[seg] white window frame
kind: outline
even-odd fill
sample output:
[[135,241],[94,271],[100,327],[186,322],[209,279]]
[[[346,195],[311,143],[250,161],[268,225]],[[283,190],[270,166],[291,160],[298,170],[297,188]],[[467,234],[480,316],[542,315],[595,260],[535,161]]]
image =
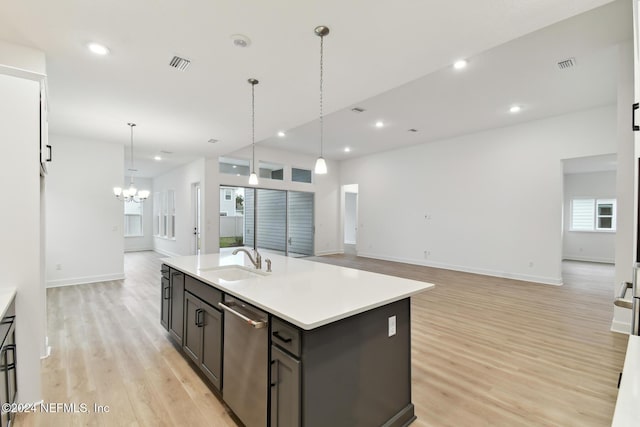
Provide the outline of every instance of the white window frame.
[[[144,237],[144,208],[142,203],[131,201],[125,201],[123,205],[124,213],[124,225],[123,229],[125,238],[138,237]],[[128,232],[128,223],[129,225],[128,217],[138,217],[139,221],[139,226],[140,234],[132,234]],[[140,210],[140,213],[127,213],[126,208],[128,203],[135,203]]]
[[[617,226],[616,220],[617,208],[617,202],[615,198],[597,198],[577,197],[570,200],[570,208],[569,231],[576,232],[616,232]],[[611,215],[603,215],[599,213],[599,208],[603,205],[612,205],[612,211]],[[575,222],[579,222],[579,218],[574,217],[578,208],[582,210],[582,219],[583,227],[577,227]],[[611,218],[611,227],[609,228],[599,226],[601,218]],[[578,201],[583,206],[575,208]]]
[[175,206],[175,194],[174,190],[166,190],[154,194],[154,236],[163,239],[175,240],[176,217]]

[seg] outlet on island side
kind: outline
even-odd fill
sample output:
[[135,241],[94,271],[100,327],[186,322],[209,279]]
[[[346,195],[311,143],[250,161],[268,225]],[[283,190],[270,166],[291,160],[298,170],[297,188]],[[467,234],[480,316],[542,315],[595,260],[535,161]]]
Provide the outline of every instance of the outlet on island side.
[[388,337],[391,337],[395,335],[396,333],[396,317],[395,315],[388,318]]

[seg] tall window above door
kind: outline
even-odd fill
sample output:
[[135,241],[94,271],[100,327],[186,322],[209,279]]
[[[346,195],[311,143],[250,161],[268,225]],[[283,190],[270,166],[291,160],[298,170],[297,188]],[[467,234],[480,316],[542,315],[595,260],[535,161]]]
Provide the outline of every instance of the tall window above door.
[[607,231],[611,232],[616,230],[616,199],[575,198],[571,200],[571,220],[570,231]]

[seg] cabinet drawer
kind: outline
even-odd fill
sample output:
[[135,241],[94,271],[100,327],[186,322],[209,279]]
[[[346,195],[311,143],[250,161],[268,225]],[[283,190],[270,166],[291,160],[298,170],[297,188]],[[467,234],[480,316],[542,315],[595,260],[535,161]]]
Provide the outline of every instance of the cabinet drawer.
[[300,332],[297,328],[275,317],[272,318],[271,335],[271,340],[272,344],[276,345],[294,355],[298,357],[300,356],[301,341],[300,336],[301,338]]
[[197,280],[190,276],[185,275],[185,290],[188,291],[210,305],[217,308],[218,307],[218,303],[222,301],[222,292],[204,283]]

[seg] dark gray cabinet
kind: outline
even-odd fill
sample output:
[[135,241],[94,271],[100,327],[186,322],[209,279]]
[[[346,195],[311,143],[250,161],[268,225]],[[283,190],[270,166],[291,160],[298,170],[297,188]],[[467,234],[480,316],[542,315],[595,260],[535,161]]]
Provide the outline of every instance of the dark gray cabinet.
[[184,341],[183,348],[185,352],[201,370],[217,389],[221,390],[222,346],[222,314],[217,310],[190,292],[184,292],[184,308],[185,312],[184,325]]
[[182,342],[184,322],[184,302],[185,274],[162,264],[161,271],[161,323],[164,328],[168,330],[172,339],[182,346]]
[[169,330],[170,334],[175,341],[180,345],[182,345],[184,318],[184,284],[185,276],[182,272],[172,269],[171,268],[170,281],[170,303]]
[[301,387],[300,378],[300,361],[285,352],[276,346],[272,344],[271,353],[271,427],[295,427],[300,426],[300,406],[301,398],[300,391]]
[[170,284],[170,269],[167,265],[162,265],[161,272],[162,276],[161,281],[161,324],[167,331],[169,328],[169,314],[171,293]]

